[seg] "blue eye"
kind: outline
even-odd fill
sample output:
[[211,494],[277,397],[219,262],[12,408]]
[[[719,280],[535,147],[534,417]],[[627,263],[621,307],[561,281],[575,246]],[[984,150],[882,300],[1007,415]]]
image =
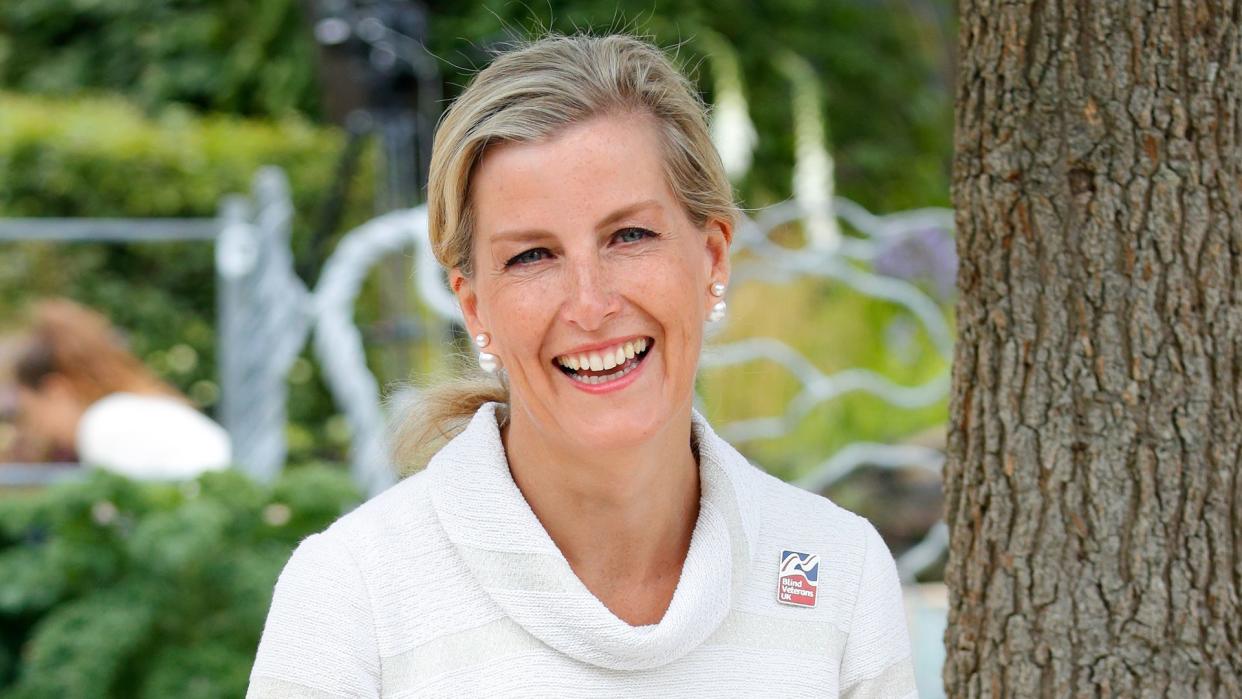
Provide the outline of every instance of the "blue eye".
[[624,243],[629,243],[636,242],[647,237],[654,237],[656,234],[650,230],[638,227],[630,227],[618,231],[615,235],[616,239]]
[[522,252],[509,259],[505,264],[506,268],[516,265],[530,264],[546,258],[549,253],[545,248],[534,248]]

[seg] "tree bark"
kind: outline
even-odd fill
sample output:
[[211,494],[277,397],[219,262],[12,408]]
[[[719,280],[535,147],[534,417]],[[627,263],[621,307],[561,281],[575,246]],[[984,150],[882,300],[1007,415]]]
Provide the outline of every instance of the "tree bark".
[[950,697],[1242,696],[1242,125],[1238,116],[1242,83],[1242,3],[1221,1],[961,0],[954,195],[960,263],[958,320],[945,480],[951,541],[946,577],[950,595],[944,679]]

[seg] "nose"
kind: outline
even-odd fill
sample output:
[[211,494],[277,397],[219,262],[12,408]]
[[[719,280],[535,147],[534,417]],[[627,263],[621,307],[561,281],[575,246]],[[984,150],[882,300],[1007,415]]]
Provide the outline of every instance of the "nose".
[[618,314],[621,308],[620,298],[616,292],[613,278],[596,255],[585,259],[580,258],[569,265],[568,282],[568,297],[563,307],[563,315],[565,320],[587,332],[592,332],[601,329],[607,321]]

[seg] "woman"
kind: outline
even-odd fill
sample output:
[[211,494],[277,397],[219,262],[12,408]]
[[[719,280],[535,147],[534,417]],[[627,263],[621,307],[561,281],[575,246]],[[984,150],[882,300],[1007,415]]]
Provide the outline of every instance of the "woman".
[[169,480],[192,478],[205,471],[223,469],[230,464],[231,450],[229,437],[221,427],[194,409],[175,389],[159,379],[119,342],[107,318],[68,299],[47,299],[33,306],[30,329],[13,363],[13,372],[17,389],[17,425],[20,440],[41,444],[56,457],[110,470],[136,479]]
[[422,405],[431,412],[404,442],[418,448],[426,436],[467,423],[425,468],[302,543],[280,577],[251,678],[250,696],[577,695],[784,695],[915,696],[896,567],[882,541],[868,522],[754,469],[691,409],[704,323],[721,315],[736,211],[727,179],[708,137],[703,107],[688,82],[656,48],[629,37],[552,37],[501,56],[480,74],[445,115],[435,139],[428,202],[433,245],[460,303],[482,366],[502,379],[488,388],[463,386]]

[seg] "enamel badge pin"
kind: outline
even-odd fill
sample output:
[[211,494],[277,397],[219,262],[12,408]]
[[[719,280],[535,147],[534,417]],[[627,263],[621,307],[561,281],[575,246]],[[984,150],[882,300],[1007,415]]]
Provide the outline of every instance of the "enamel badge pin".
[[808,554],[786,550],[782,551],[778,582],[778,601],[790,605],[809,607],[815,606],[817,594],[819,559],[818,554]]

